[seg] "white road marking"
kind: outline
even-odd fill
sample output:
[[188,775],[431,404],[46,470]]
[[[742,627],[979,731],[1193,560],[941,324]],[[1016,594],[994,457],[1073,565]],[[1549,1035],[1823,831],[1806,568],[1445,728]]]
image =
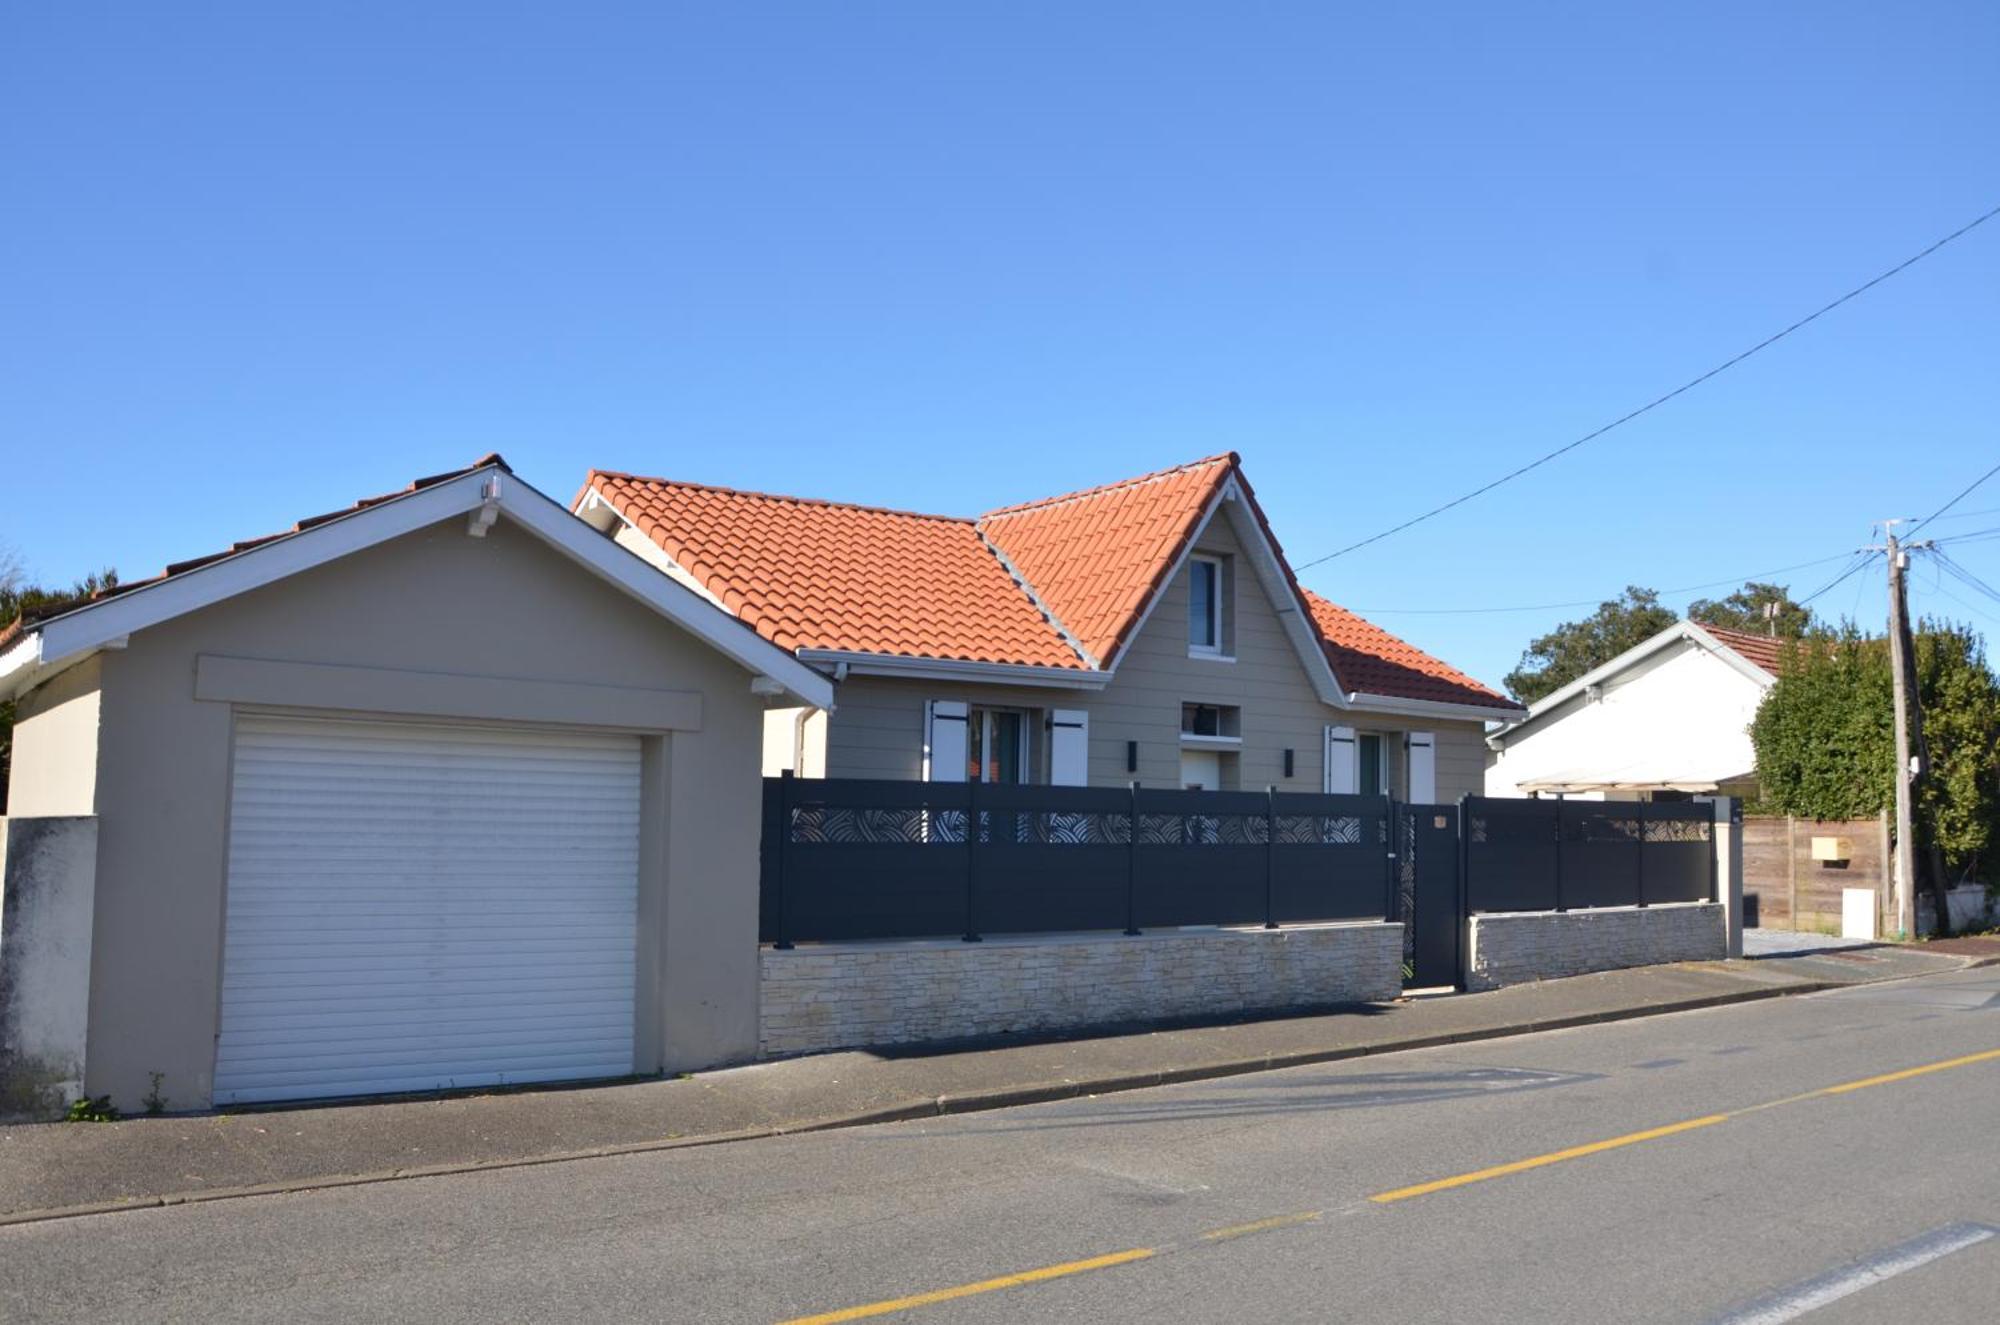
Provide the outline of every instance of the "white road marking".
[[1871,1286],[1993,1238],[2000,1229],[1977,1223],[1952,1223],[1831,1272],[1807,1280],[1753,1302],[1735,1312],[1719,1318],[1715,1325],[1780,1325]]

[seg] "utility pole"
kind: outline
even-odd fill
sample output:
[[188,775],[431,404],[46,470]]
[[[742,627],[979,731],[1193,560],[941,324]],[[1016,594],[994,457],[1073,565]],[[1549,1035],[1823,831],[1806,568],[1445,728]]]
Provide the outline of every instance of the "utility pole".
[[[1893,531],[1898,520],[1885,521],[1889,600],[1889,641],[1894,712],[1895,766],[1895,865],[1897,926],[1905,936],[1916,935],[1915,899],[1918,861],[1914,829],[1914,801],[1917,784],[1927,771],[1920,753],[1924,749],[1921,706],[1914,692],[1914,646],[1908,614],[1905,581],[1909,548],[1900,545]],[[1941,877],[1933,891],[1937,933],[1948,936],[1951,932],[1947,898]]]

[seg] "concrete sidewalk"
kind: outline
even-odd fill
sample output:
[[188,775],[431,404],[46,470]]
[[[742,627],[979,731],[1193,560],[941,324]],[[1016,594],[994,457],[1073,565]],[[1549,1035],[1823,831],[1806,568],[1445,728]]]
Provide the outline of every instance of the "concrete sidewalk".
[[1640,968],[1463,995],[1422,997],[1309,1016],[1038,1043],[990,1044],[936,1053],[847,1052],[705,1073],[683,1079],[351,1105],[135,1119],[111,1124],[40,1124],[0,1129],[0,1223],[746,1139],[788,1132],[986,1109],[1608,1021],[1950,970],[2000,959],[1998,945],[1986,955],[1887,946],[1756,960]]

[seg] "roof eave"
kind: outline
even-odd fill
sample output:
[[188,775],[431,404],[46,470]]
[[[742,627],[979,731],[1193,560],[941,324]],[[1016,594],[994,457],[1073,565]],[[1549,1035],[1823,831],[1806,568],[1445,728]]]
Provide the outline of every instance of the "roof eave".
[[[802,703],[829,708],[833,697],[832,682],[614,542],[605,539],[495,459],[450,480],[409,491],[109,598],[90,602],[45,621],[4,655],[9,662],[0,679],[11,695],[47,679],[57,669],[143,629],[400,536],[491,505],[548,546],[693,633],[754,674],[770,678]],[[33,640],[37,670],[26,669],[15,656]]]
[[1350,706],[1358,710],[1402,716],[1477,720],[1483,722],[1504,722],[1521,712],[1520,708],[1436,700],[1428,700],[1363,692],[1352,692],[1347,697]]
[[859,675],[1088,690],[1103,689],[1111,679],[1109,672],[1091,669],[920,657],[864,651],[800,648],[796,655],[803,664],[845,667],[849,675]]

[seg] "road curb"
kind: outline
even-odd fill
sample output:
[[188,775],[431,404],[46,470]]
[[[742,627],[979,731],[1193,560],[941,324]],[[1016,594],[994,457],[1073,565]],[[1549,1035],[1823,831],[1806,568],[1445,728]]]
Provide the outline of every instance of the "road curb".
[[[464,1161],[222,1187],[4,1213],[0,1213],[0,1228],[151,1209],[551,1165],[974,1113],[1375,1056],[1605,1024],[1858,986],[1853,982],[1803,981],[1792,984],[1697,996],[1665,1002],[1360,1045],[1259,1055],[1235,1060],[1111,1076],[1013,1086],[913,1100],[809,1120],[688,1137],[670,1137],[533,1156]],[[1968,960],[1964,969],[2000,963],[2000,957]]]

